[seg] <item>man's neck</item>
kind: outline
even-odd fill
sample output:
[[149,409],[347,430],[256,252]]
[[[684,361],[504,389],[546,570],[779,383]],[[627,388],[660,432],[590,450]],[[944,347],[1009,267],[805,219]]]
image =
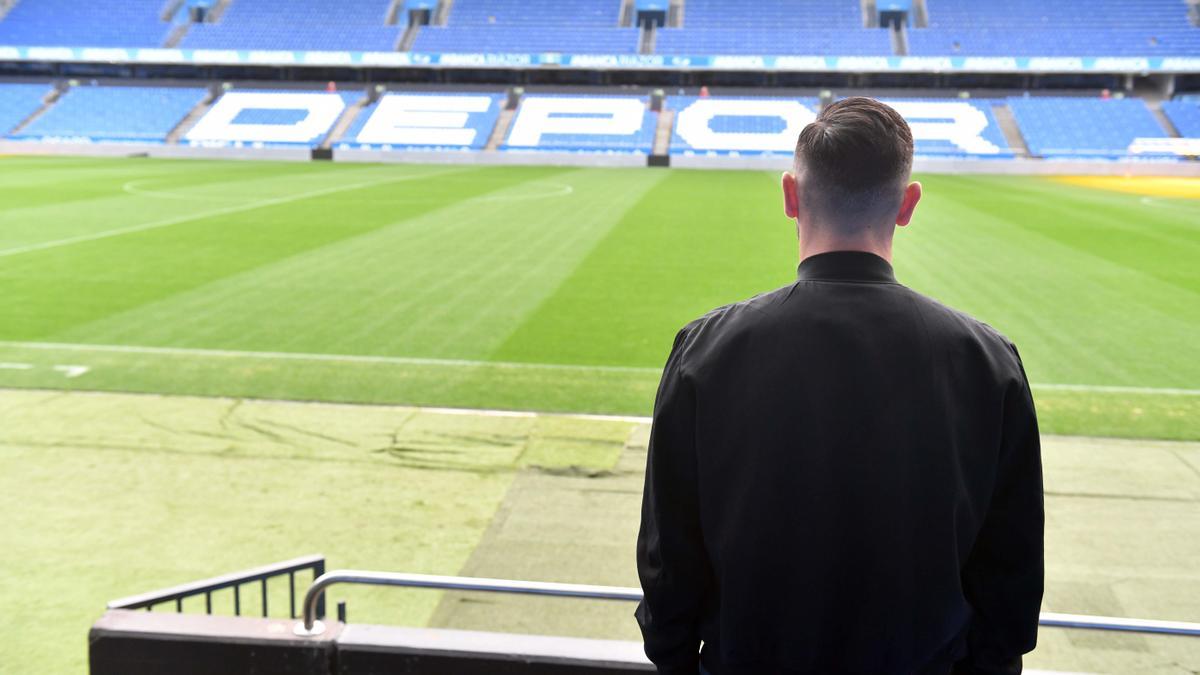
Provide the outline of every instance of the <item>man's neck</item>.
[[872,238],[838,239],[810,235],[806,237],[802,235],[799,242],[799,254],[801,262],[810,257],[824,253],[839,251],[860,251],[874,254],[890,262],[892,261],[892,239],[888,238],[884,241],[879,241]]

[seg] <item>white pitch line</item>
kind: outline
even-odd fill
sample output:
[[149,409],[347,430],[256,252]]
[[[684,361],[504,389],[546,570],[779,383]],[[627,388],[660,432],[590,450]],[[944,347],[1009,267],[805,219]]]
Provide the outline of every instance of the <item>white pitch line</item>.
[[219,208],[186,215],[88,234],[0,250],[0,258],[119,236],[167,227],[205,218],[236,213],[294,202],[299,200],[390,183],[418,179],[462,171],[466,169],[452,169],[421,174],[400,176],[314,190],[286,196],[260,200],[240,205]]
[[[626,366],[557,364],[407,357],[236,350],[172,347],[7,341],[0,341],[0,347],[49,351],[56,351],[223,358],[239,358],[339,363],[383,364],[388,365],[421,365],[475,368],[497,368],[501,369],[588,372],[603,372],[659,375],[661,368]],[[1032,388],[1050,391],[1072,391],[1084,393],[1117,393],[1180,396],[1200,396],[1200,389],[1072,384],[1034,384]]]
[[1164,388],[1129,386],[1091,385],[1061,384],[1031,384],[1032,388],[1053,391],[1062,391],[1088,393],[1114,393],[1149,394],[1179,396],[1200,396],[1200,389],[1174,388]]
[[0,341],[0,347],[8,347],[52,351],[59,351],[205,357],[224,358],[256,358],[270,360],[288,360],[339,363],[354,363],[400,365],[425,365],[473,368],[488,367],[507,369],[560,370],[582,372],[613,372],[657,374],[662,372],[657,368],[593,365],[549,364],[412,357],[406,357],[259,351],[115,345]]
[[476,416],[502,418],[533,419],[540,418],[566,418],[593,421],[620,422],[624,423],[647,424],[652,422],[652,417],[643,416],[545,412],[508,410],[451,408],[421,407],[417,406],[416,410],[427,413],[456,416]]

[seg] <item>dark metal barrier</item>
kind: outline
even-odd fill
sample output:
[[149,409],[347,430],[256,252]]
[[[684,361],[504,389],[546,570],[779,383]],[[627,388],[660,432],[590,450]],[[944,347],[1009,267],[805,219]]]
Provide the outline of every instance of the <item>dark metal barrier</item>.
[[[334,584],[352,584],[537,595],[637,602],[642,599],[642,590],[634,588],[460,577],[344,570],[331,572],[316,579],[304,598],[304,617],[294,627],[295,634],[303,637],[320,635],[324,630],[319,610],[325,590]],[[1161,634],[1200,637],[1200,623],[1049,613],[1042,613],[1039,622],[1040,626],[1140,633]]]
[[[242,616],[242,586],[258,583],[261,600],[262,617],[269,617],[268,580],[286,576],[288,580],[290,618],[297,618],[296,603],[296,573],[311,570],[313,583],[325,573],[325,558],[320,555],[311,555],[251,569],[115,600],[108,603],[108,609],[143,609],[150,611],[159,605],[173,602],[177,613],[183,612],[183,600],[203,595],[205,599],[205,613],[211,615],[213,611],[213,593],[231,588],[234,616]],[[321,618],[326,614],[323,596],[312,609],[316,617]]]

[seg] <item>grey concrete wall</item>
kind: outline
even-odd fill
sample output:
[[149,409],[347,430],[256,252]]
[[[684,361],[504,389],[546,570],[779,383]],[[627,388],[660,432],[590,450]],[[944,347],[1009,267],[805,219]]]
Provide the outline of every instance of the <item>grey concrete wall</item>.
[[632,672],[654,672],[639,643],[439,629],[408,628],[330,623],[323,635],[307,639],[293,635],[294,620],[215,616],[121,610],[109,610],[89,632],[89,663],[91,675],[228,675],[232,673],[271,673],[277,675],[364,675],[370,673],[437,675],[610,675]]
[[[1055,175],[1116,175],[1200,177],[1200,162],[1045,160],[1021,158],[1002,160],[979,160],[916,158],[914,171],[929,173],[958,174]],[[647,165],[647,157],[634,154],[588,154],[549,152],[437,152],[334,149],[333,160],[343,162],[478,165],[536,165],[614,167],[643,167]],[[309,161],[313,156],[309,148],[213,148],[155,144],[66,144],[17,141],[0,141],[0,154],[123,157]],[[675,156],[670,157],[670,167],[697,169],[783,171],[791,165],[787,157]]]
[[[1020,158],[1000,160],[919,158],[914,161],[914,172],[946,174],[1056,175],[1128,175],[1151,176],[1200,176],[1200,162],[1045,160]],[[671,157],[671,167],[699,169],[784,170],[790,167],[791,161],[785,157],[676,156]]]
[[497,152],[493,151],[471,152],[437,152],[334,149],[334,161],[354,162],[456,164],[483,165],[542,165],[565,166],[632,167],[646,167],[647,156],[635,154],[589,154],[554,152]]

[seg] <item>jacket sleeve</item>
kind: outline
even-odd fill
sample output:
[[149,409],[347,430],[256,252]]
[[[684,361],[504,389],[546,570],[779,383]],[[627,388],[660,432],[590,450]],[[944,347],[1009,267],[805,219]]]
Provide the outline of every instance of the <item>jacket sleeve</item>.
[[662,673],[694,675],[698,671],[700,638],[698,632],[700,608],[710,584],[711,574],[701,535],[697,484],[698,480],[695,444],[695,395],[682,373],[681,363],[687,337],[686,329],[679,333],[663,373],[655,404],[652,430],[650,435],[640,530],[637,543],[637,563],[644,599],[637,609],[636,616],[643,635],[646,654]]
[[987,515],[962,574],[964,591],[974,613],[968,636],[968,656],[954,668],[955,675],[995,675],[1021,673],[1022,655],[1035,648],[1043,586],[1044,567],[1043,546],[1044,518],[1043,488],[1039,433],[1030,387],[1018,354],[1013,346],[1018,375],[1005,394],[1003,432],[994,490]]

